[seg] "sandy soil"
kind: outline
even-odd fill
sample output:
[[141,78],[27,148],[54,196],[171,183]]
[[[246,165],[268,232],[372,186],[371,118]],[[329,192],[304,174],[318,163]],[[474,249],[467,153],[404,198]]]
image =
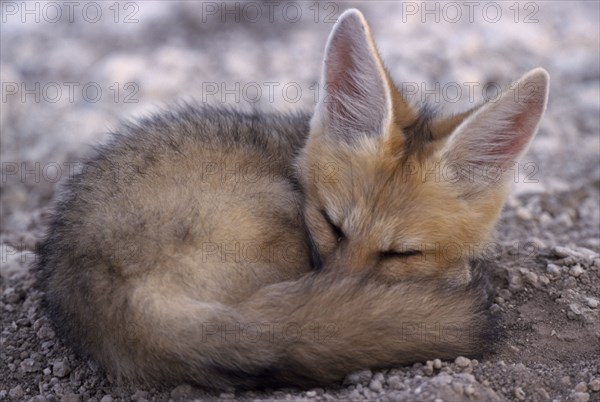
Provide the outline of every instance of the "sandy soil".
[[[232,399],[263,400],[499,401],[504,400],[600,401],[600,121],[599,2],[556,2],[503,3],[498,15],[497,3],[430,5],[433,14],[426,13],[421,2],[319,3],[261,3],[181,2],[79,3],[73,5],[30,2],[27,15],[21,2],[3,1],[2,6],[1,51],[2,110],[0,114],[2,174],[1,189],[1,271],[0,400],[71,401]],[[399,85],[445,110],[460,110],[481,99],[498,85],[506,85],[530,68],[543,65],[552,75],[550,104],[538,135],[515,177],[515,189],[505,208],[487,259],[498,295],[492,308],[499,318],[500,339],[494,350],[478,361],[461,358],[449,362],[431,361],[380,372],[366,371],[349,375],[344,384],[309,390],[289,389],[212,395],[186,385],[164,390],[119,383],[90,362],[78,358],[58,340],[41,310],[30,267],[44,227],[43,219],[61,182],[67,178],[94,144],[104,141],[119,119],[141,115],[177,100],[191,98],[212,103],[255,103],[284,110],[313,107],[322,50],[335,17],[352,4],[362,9],[370,21],[382,55]]]

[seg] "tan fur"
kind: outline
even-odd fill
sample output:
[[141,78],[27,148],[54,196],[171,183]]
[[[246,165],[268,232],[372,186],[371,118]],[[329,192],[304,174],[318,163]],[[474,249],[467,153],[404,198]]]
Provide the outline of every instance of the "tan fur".
[[[354,9],[340,17],[326,51],[322,80],[333,81],[333,105],[321,100],[314,115],[284,115],[184,106],[123,127],[111,143],[103,147],[66,186],[40,251],[39,271],[48,311],[61,335],[112,373],[129,379],[163,383],[191,382],[213,388],[295,385],[307,386],[339,380],[351,371],[369,367],[388,367],[426,359],[478,354],[485,350],[490,328],[485,309],[485,290],[478,270],[472,281],[469,260],[477,256],[496,219],[509,188],[507,181],[488,186],[479,176],[469,183],[454,163],[449,170],[459,181],[428,175],[451,162],[477,165],[480,148],[472,140],[490,120],[489,137],[503,140],[482,162],[507,163],[522,153],[537,127],[546,98],[532,97],[531,107],[505,99],[455,116],[424,121],[419,110],[404,100],[384,69],[363,16]],[[547,85],[547,76],[536,70],[523,80]],[[508,128],[506,132],[495,133],[494,127]]]

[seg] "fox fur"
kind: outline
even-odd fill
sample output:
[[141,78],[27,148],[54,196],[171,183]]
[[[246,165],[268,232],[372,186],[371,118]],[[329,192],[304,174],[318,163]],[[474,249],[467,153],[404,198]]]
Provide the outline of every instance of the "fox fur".
[[[83,355],[90,356],[110,372],[127,379],[164,384],[188,382],[215,389],[287,385],[308,386],[338,381],[352,371],[367,368],[385,368],[428,359],[478,355],[487,350],[493,329],[486,310],[487,288],[481,270],[470,265],[483,248],[510,188],[510,175],[491,182],[480,172],[482,167],[509,168],[525,151],[537,128],[547,102],[548,74],[541,69],[532,70],[512,87],[534,90],[506,92],[498,99],[453,117],[430,116],[404,99],[382,64],[365,19],[358,10],[348,10],[340,17],[327,43],[321,81],[322,95],[313,113],[285,114],[237,111],[231,108],[185,105],[122,126],[107,145],[101,146],[76,177],[66,184],[39,252],[38,271],[48,313],[59,333]],[[453,180],[427,176],[437,166],[446,166]]]

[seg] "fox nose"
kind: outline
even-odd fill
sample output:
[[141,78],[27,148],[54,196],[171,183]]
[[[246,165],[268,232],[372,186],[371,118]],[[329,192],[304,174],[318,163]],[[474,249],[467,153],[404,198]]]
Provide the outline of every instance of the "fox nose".
[[360,245],[349,243],[344,244],[340,244],[337,248],[325,261],[323,269],[347,273],[350,274],[365,273],[374,270],[377,260]]

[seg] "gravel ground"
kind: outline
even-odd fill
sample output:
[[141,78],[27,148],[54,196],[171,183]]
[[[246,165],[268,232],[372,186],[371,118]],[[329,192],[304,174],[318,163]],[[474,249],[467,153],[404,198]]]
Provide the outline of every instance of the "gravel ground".
[[[0,115],[2,172],[1,191],[1,271],[0,400],[64,401],[163,400],[344,400],[419,401],[600,401],[600,121],[599,2],[504,2],[498,15],[498,3],[427,3],[435,14],[426,14],[422,2],[318,3],[251,2],[245,3],[200,2],[52,3],[2,1],[1,38],[2,111]],[[143,114],[178,100],[191,98],[212,103],[249,103],[286,110],[312,107],[323,47],[336,15],[351,5],[361,8],[369,20],[383,56],[394,77],[408,90],[421,88],[418,96],[453,112],[481,100],[491,84],[505,85],[533,66],[544,66],[552,77],[548,112],[515,180],[515,190],[503,212],[494,242],[486,255],[498,294],[494,306],[502,331],[496,350],[478,361],[460,357],[453,361],[429,361],[385,371],[365,371],[349,375],[344,383],[324,389],[286,389],[211,395],[183,384],[171,390],[128,385],[107,376],[92,363],[80,359],[59,342],[39,306],[40,294],[34,290],[30,265],[44,226],[43,220],[60,181],[65,180],[94,144],[107,140],[107,131],[120,119]]]

